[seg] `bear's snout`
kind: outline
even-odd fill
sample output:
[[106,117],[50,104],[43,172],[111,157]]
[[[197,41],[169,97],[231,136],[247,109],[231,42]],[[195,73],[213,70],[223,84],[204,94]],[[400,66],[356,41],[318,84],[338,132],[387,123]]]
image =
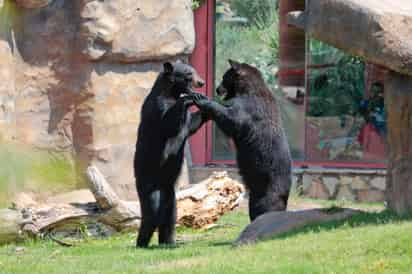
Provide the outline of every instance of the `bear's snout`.
[[227,89],[223,86],[221,85],[220,84],[216,90],[216,93],[220,96],[227,94]]
[[194,75],[192,81],[192,86],[195,88],[200,88],[204,86],[205,85],[205,81],[198,75]]
[[198,80],[196,84],[196,87],[200,88],[204,86],[205,84],[206,83],[202,80]]

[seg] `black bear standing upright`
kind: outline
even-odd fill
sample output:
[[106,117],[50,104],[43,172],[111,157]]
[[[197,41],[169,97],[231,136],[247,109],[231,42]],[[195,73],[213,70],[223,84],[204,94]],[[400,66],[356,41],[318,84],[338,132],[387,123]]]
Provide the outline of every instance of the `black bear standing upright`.
[[207,99],[203,96],[196,94],[195,103],[200,109],[209,114],[223,132],[234,140],[237,151],[237,162],[240,173],[249,191],[249,216],[252,221],[260,215],[269,211],[281,211],[286,209],[291,185],[291,157],[288,142],[282,126],[280,110],[275,99],[264,81],[260,72],[252,66],[229,60],[231,67],[223,76],[223,81],[217,89],[218,95],[224,96],[224,105]]
[[184,146],[188,137],[199,129],[206,119],[201,112],[191,113],[188,109],[193,103],[191,96],[193,87],[200,87],[204,85],[203,81],[191,66],[178,62],[172,64],[168,62],[164,64],[164,71],[160,73],[150,93],[145,100],[141,112],[141,120],[138,131],[138,137],[134,162],[136,184],[141,206],[142,220],[138,235],[137,246],[142,247],[147,247],[156,228],[159,232],[159,244],[174,244],[175,240],[176,207],[175,190],[175,183],[180,173],[184,157]]

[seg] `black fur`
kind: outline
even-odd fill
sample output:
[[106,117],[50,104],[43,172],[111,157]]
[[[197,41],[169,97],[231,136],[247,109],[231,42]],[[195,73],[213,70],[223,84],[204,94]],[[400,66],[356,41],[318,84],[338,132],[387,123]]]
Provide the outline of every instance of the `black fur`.
[[175,190],[175,182],[181,170],[184,154],[185,142],[190,135],[196,132],[206,120],[205,116],[200,112],[192,113],[187,109],[193,104],[192,95],[192,86],[198,87],[204,84],[193,68],[182,63],[164,63],[164,72],[160,73],[150,93],[146,98],[141,111],[141,121],[139,126],[134,163],[136,184],[141,206],[142,220],[137,241],[137,247],[147,247],[154,232],[158,227],[159,233],[159,244],[175,244],[176,205]]
[[220,104],[201,95],[196,95],[195,102],[199,108],[209,114],[223,132],[234,140],[237,150],[237,161],[239,169],[245,184],[249,190],[249,216],[252,221],[260,215],[270,211],[282,211],[286,209],[291,183],[291,159],[288,142],[282,126],[280,111],[275,99],[266,85],[259,71],[250,65],[230,61],[231,67],[224,75],[222,82],[216,92],[224,97],[224,104]]

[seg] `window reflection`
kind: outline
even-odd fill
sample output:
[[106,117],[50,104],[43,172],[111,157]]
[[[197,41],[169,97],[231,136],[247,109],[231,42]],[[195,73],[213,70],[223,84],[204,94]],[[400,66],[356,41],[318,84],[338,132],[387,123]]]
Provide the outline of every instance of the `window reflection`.
[[[309,48],[306,54],[308,58],[306,78],[307,92],[301,83],[296,86],[282,86],[278,83],[282,73],[290,73],[302,78],[305,71],[295,63],[287,64],[282,63],[282,71],[279,71],[279,12],[277,4],[268,3],[272,0],[241,0],[221,1],[217,0],[216,5],[215,42],[215,86],[219,85],[223,74],[229,67],[227,60],[232,59],[248,63],[255,66],[261,71],[266,82],[271,89],[280,106],[283,121],[294,161],[331,163],[338,162],[356,163],[365,162],[369,163],[386,161],[386,116],[384,102],[384,70],[375,65],[366,63],[360,58],[348,55],[337,49],[313,39],[309,41]],[[233,143],[213,124],[212,131],[212,160],[235,160],[235,148]],[[292,39],[281,46],[290,48],[286,55],[303,49]],[[287,68],[284,72],[283,67]]]
[[[270,87],[280,106],[284,125],[294,159],[302,159],[304,142],[304,87],[293,87],[283,88],[279,87],[277,77],[278,71],[279,31],[278,6],[276,0],[237,0],[233,1],[216,1],[215,49],[215,87],[219,84],[225,71],[229,68],[227,60],[231,59],[250,64],[257,67],[261,72],[266,82]],[[235,148],[231,140],[226,137],[214,124],[212,130],[212,160],[230,160],[235,158]]]
[[368,73],[367,66],[361,58],[346,55],[335,48],[313,40],[311,40],[309,82],[309,96],[307,100],[306,133],[306,160],[311,161],[339,161],[350,162],[357,161],[372,162],[385,160],[386,117],[383,94],[384,87],[382,79],[374,79],[373,75]]

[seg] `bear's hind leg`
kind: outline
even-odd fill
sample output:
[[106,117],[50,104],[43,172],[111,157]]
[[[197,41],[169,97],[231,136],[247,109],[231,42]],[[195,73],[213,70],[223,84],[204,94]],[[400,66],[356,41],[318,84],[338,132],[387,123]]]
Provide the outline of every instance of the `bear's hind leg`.
[[291,174],[284,174],[278,175],[273,176],[270,189],[268,193],[268,206],[270,211],[283,211],[287,209],[288,200],[290,192],[291,185],[292,179]]
[[262,193],[258,193],[251,191],[249,193],[249,201],[248,205],[249,209],[249,217],[251,222],[252,222],[259,216],[263,214],[268,211],[264,192]]
[[147,247],[156,228],[157,228],[158,224],[160,201],[160,191],[154,191],[147,196],[149,197],[145,197],[142,195],[138,195],[140,196],[141,210],[142,219],[136,243],[136,247]]
[[165,189],[161,191],[161,204],[160,213],[159,236],[159,244],[174,245],[175,243],[175,236],[176,214],[176,200],[174,186]]
[[288,195],[284,195],[277,193],[269,192],[264,195],[256,196],[258,195],[249,194],[249,216],[252,223],[257,217],[268,212],[275,211],[285,211],[287,207]]
[[255,191],[250,191],[249,196],[249,216],[251,221],[252,221],[261,215],[273,211],[285,211],[287,207],[288,200],[291,183],[291,175],[278,175],[273,177],[268,186],[265,190]]

